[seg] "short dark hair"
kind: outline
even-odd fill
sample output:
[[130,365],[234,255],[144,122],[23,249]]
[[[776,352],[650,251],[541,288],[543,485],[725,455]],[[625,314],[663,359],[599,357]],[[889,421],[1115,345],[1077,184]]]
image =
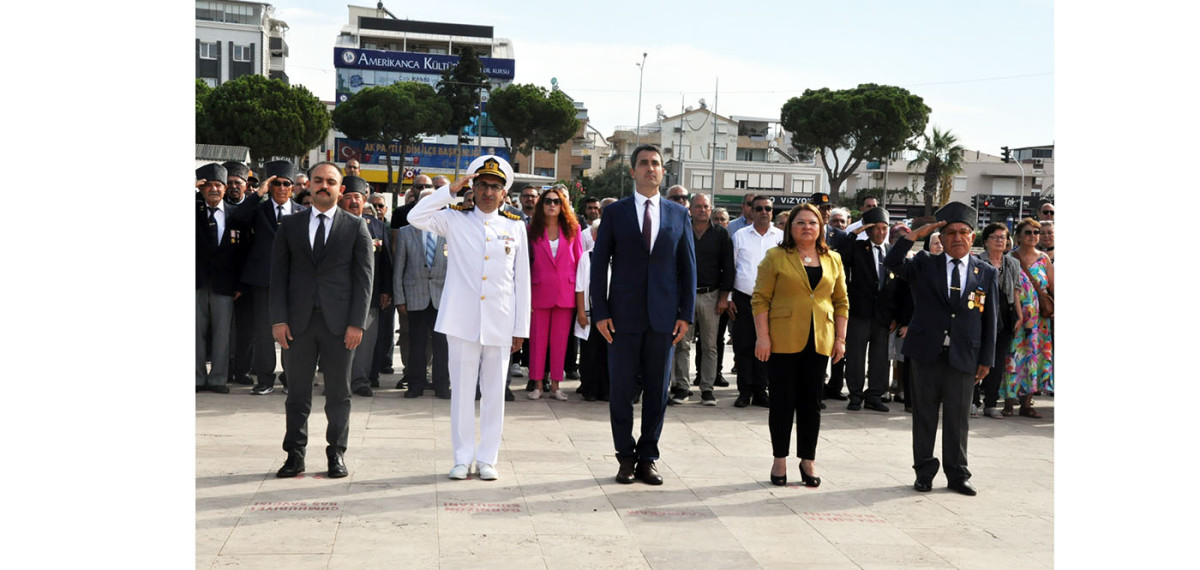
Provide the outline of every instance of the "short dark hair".
[[598,203],[600,202],[600,199],[594,196],[587,196],[582,199],[581,204],[585,205],[593,202]]
[[993,232],[1004,230],[1002,231],[1007,231],[1007,227],[1004,223],[998,222],[992,222],[986,226],[982,232],[981,239],[986,241]]
[[658,154],[661,162],[662,158],[662,153],[660,147],[649,143],[640,145],[634,149],[631,155],[630,164],[632,165],[636,165],[639,154],[644,151],[649,150]]
[[323,165],[328,165],[332,167],[337,171],[339,177],[339,183],[343,178],[343,173],[341,168],[335,163],[331,161],[321,161],[309,167],[310,168],[306,171],[306,175],[310,180],[312,177],[312,172],[317,168]]
[[767,201],[773,204],[773,197],[763,194],[755,195],[751,202],[751,204],[758,201],[763,200]]
[[865,204],[866,200],[871,199],[875,199],[877,203],[880,199],[876,196],[871,194],[866,194],[861,198],[859,205],[860,209]]

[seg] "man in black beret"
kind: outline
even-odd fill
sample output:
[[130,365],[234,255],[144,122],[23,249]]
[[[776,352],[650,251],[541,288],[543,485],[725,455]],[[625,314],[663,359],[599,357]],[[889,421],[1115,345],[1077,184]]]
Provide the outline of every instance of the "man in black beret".
[[[238,284],[238,267],[237,243],[241,233],[228,223],[228,217],[236,207],[224,202],[227,174],[226,170],[221,164],[211,163],[196,169],[197,186],[203,201],[196,214],[196,353],[195,379],[197,392],[206,390],[218,393],[229,393],[227,382],[229,359],[229,346],[234,298]],[[208,347],[207,338],[212,335],[211,370],[205,364]]]
[[222,164],[227,172],[225,201],[235,205],[241,205],[248,198],[250,171],[248,166],[240,162],[234,161],[229,161]]
[[[847,330],[845,379],[849,394],[848,410],[856,411],[863,407],[882,412],[890,411],[882,399],[888,388],[888,335],[894,326],[892,317],[893,279],[883,262],[890,245],[886,241],[889,218],[888,212],[880,207],[865,212],[862,225],[853,232],[852,239],[844,239],[838,248],[846,272],[850,311]],[[853,239],[864,231],[870,237],[866,240]],[[868,366],[870,372],[869,381],[866,375]]]
[[[254,344],[252,368],[258,381],[250,393],[265,396],[274,390],[276,362],[275,342],[272,337],[268,303],[271,265],[271,251],[277,230],[284,217],[307,209],[291,200],[291,193],[298,169],[290,162],[281,160],[265,163],[262,174],[265,178],[243,205],[234,211],[230,221],[237,228],[252,235],[253,239],[241,275],[241,280],[249,289],[254,313],[251,337]],[[287,368],[285,351],[278,358],[285,372]],[[286,392],[285,376],[281,373],[280,380]]]
[[[374,276],[370,307],[361,343],[355,351],[352,361],[350,386],[353,394],[365,397],[373,397],[372,387],[378,387],[379,366],[375,364],[376,338],[381,328],[381,311],[392,305],[392,266],[390,242],[386,226],[372,213],[364,214],[364,208],[370,187],[365,180],[357,176],[346,176],[343,181],[344,191],[338,203],[342,210],[366,220],[374,254]],[[382,327],[391,330],[391,323],[384,323]]]
[[[229,382],[244,385],[253,385],[254,381],[249,374],[252,367],[254,310],[250,287],[241,283],[239,278],[239,287],[234,299],[233,331],[230,348]],[[253,201],[248,180],[251,172],[248,166],[235,160],[222,163],[227,172],[225,202],[237,206]],[[248,231],[244,239],[239,240],[238,249],[239,262],[243,266],[252,242]]]
[[[965,495],[977,495],[967,464],[968,419],[974,385],[985,377],[993,363],[997,322],[997,271],[989,264],[970,254],[977,212],[966,204],[951,202],[936,212],[936,222],[923,225],[908,236],[899,238],[883,262],[898,277],[909,282],[914,306],[902,351],[913,372],[909,396],[913,409],[913,452],[916,477],[914,489],[920,492],[930,491],[939,466],[934,450],[940,408],[945,422],[942,433],[942,455],[950,488]],[[906,257],[914,242],[940,229],[944,252],[936,255],[922,250],[910,259]]]

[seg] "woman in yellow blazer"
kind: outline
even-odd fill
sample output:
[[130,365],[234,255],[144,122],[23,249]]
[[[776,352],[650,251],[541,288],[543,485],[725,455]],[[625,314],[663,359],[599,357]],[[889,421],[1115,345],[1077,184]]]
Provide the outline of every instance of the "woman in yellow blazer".
[[834,364],[843,358],[849,302],[841,257],[825,243],[822,217],[814,205],[802,204],[790,210],[783,241],[778,247],[770,249],[760,264],[751,304],[758,338],[755,350],[755,357],[767,362],[770,395],[769,424],[774,459],[770,477],[774,485],[786,485],[786,461],[793,419],[797,426],[797,449],[801,478],[806,486],[817,487],[820,483],[813,464],[820,423],[820,403],[825,371],[831,357]]

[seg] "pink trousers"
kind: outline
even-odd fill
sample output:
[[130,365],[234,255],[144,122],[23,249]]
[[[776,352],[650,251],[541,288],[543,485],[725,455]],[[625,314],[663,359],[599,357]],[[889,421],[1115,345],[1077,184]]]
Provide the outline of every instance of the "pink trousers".
[[563,381],[564,375],[566,344],[572,329],[572,318],[576,309],[555,307],[547,309],[533,309],[530,336],[529,376],[530,380],[544,380],[543,375],[545,368],[547,344],[550,350],[550,361],[549,376],[552,381]]

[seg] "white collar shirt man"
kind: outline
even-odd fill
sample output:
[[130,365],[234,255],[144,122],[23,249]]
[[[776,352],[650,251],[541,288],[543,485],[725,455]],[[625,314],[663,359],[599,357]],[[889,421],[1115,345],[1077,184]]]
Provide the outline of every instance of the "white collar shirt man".
[[736,272],[734,286],[736,290],[748,295],[753,295],[759,264],[764,258],[767,250],[780,244],[784,236],[783,231],[773,225],[769,226],[765,234],[760,235],[752,224],[740,230],[734,235],[733,240],[735,267]]

